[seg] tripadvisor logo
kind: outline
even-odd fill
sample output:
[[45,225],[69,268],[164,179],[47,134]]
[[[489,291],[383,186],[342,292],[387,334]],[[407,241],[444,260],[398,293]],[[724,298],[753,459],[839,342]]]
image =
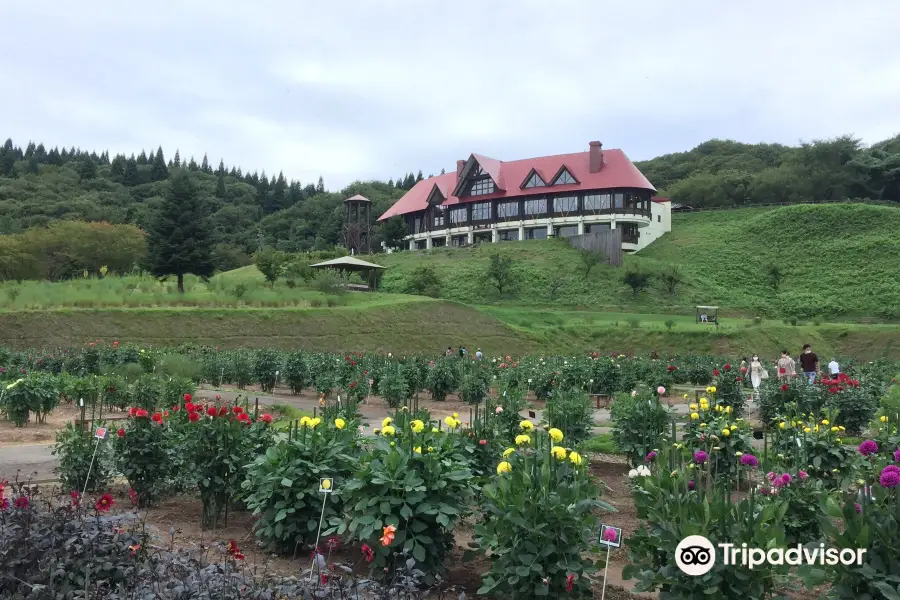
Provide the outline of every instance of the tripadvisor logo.
[[[821,542],[818,547],[805,547],[799,544],[791,548],[774,548],[766,550],[758,548],[751,548],[744,544],[738,545],[727,543],[721,543],[716,546],[721,549],[722,564],[726,566],[737,566],[752,569],[763,564],[796,566],[803,565],[862,565],[866,549],[836,548],[827,548]],[[680,570],[690,576],[701,576],[710,571],[715,565],[717,558],[716,548],[706,537],[695,535],[684,538],[675,549],[675,561]]]

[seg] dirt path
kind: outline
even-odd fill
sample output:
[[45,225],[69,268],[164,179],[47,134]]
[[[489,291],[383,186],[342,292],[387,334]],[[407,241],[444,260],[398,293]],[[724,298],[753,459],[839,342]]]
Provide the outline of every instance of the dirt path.
[[44,481],[55,480],[54,469],[57,463],[56,458],[51,453],[53,444],[30,444],[0,447],[0,481],[7,480],[14,481],[18,475],[19,480],[32,479],[36,481]]

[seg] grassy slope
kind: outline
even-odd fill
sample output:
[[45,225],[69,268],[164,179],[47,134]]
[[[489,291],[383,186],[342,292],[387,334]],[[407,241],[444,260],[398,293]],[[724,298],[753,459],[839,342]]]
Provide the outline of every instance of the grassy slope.
[[499,321],[474,309],[452,303],[422,299],[388,306],[305,309],[284,308],[280,309],[133,309],[26,311],[0,314],[0,345],[23,347],[79,345],[96,338],[157,345],[192,343],[225,346],[299,348],[322,351],[439,352],[448,346],[479,344],[485,351],[495,353],[533,351],[537,346]]
[[[656,284],[635,298],[621,282],[622,270],[597,265],[585,278],[577,253],[562,241],[531,241],[463,249],[441,249],[378,256],[377,261],[390,267],[381,286],[386,293],[404,291],[408,276],[420,265],[433,265],[443,281],[443,297],[481,307],[479,311],[457,304],[389,293],[348,294],[336,300],[342,305],[328,308],[322,293],[279,285],[272,289],[262,287],[262,275],[252,266],[216,276],[208,285],[189,277],[185,296],[173,294],[174,281],[161,284],[150,278],[114,278],[53,284],[32,282],[0,284],[0,344],[23,346],[78,344],[95,337],[160,344],[191,342],[230,346],[272,346],[330,350],[432,351],[462,344],[498,353],[599,351],[745,354],[756,351],[767,354],[809,342],[822,354],[900,357],[900,325],[835,324],[788,326],[779,317],[812,306],[809,317],[831,321],[876,316],[899,306],[900,242],[889,235],[900,225],[900,209],[854,205],[735,210],[676,216],[672,232],[636,256],[626,256],[626,265],[653,270],[677,263],[686,280],[674,297]],[[499,301],[482,275],[493,252],[507,254],[516,261],[520,284],[514,298]],[[719,330],[692,323],[695,304],[720,304],[724,315]],[[781,292],[776,294],[755,276],[775,259],[786,273]],[[549,301],[549,281],[558,272],[565,278],[554,302]],[[745,317],[762,313],[776,316],[756,325]],[[242,285],[247,289],[238,299],[235,289]]]
[[[893,232],[900,231],[900,208],[863,205],[801,205],[771,209],[745,209],[674,216],[673,231],[635,256],[626,256],[626,265],[656,272],[671,264],[679,266],[685,280],[675,296],[669,295],[658,282],[636,297],[621,282],[622,270],[598,265],[585,278],[578,254],[564,242],[525,241],[467,249],[442,248],[429,251],[405,252],[384,257],[382,262],[391,268],[385,273],[382,290],[404,292],[409,275],[420,265],[433,265],[442,280],[442,297],[476,305],[497,303],[497,294],[482,277],[492,253],[506,254],[516,261],[520,284],[514,296],[499,304],[585,308],[650,313],[693,314],[696,304],[717,304],[725,314],[783,319],[790,316],[826,320],[876,318],[900,319],[900,238]],[[776,293],[767,285],[766,266],[776,262],[785,274],[781,289]],[[559,272],[565,280],[553,303],[550,299],[550,280]]]

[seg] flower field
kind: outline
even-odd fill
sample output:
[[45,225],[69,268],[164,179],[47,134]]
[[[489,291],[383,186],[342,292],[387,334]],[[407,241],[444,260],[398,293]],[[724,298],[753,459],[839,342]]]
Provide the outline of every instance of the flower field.
[[[0,598],[47,598],[86,593],[95,598],[436,598],[481,597],[502,599],[632,597],[612,582],[665,598],[897,598],[900,588],[900,410],[894,378],[900,366],[888,363],[847,364],[846,374],[811,385],[796,379],[765,382],[758,402],[749,402],[743,369],[724,357],[532,356],[466,357],[312,353],[194,347],[151,349],[96,341],[84,347],[24,352],[0,349],[0,407],[7,431],[39,426],[65,410],[107,428],[104,437],[70,423],[56,433],[58,486],[29,486],[24,478],[0,486]],[[803,545],[866,549],[864,564],[762,564],[750,569],[718,564],[700,576],[689,576],[675,566],[676,546],[688,535],[702,535],[712,542],[770,549]],[[304,394],[313,391],[319,399],[308,415],[279,423],[267,407],[225,400],[208,391],[225,387]],[[593,395],[612,398],[609,426],[621,457],[597,456],[587,450],[596,425]],[[670,408],[674,398],[688,406],[684,417]],[[372,423],[371,405],[377,402],[384,414]]]

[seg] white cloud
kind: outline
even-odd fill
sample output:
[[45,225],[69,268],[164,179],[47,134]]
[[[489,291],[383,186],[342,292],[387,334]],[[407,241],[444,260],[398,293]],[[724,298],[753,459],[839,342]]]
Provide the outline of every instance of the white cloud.
[[326,4],[307,1],[267,0],[250,5],[236,0],[158,1],[149,11],[106,0],[89,0],[80,4],[10,3],[0,9],[10,51],[0,56],[0,110],[14,139],[132,152],[162,144],[166,150],[228,163],[312,182],[321,173],[332,190],[358,178],[395,177],[406,171],[437,172],[474,151],[504,159],[583,150],[592,138],[625,150],[634,160],[686,149],[710,136],[785,143],[855,132],[870,143],[900,131],[900,58],[892,45],[900,4],[760,0],[752,4],[650,0],[619,4],[582,0],[425,3],[415,0],[360,0]]

